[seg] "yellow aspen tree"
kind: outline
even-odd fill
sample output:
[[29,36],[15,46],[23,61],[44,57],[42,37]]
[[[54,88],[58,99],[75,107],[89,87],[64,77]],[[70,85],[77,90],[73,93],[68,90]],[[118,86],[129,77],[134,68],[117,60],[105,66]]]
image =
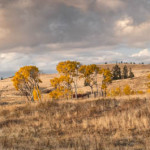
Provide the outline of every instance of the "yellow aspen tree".
[[80,74],[80,77],[83,78],[84,78],[84,84],[85,86],[89,86],[91,89],[91,94],[93,94],[94,90],[93,92],[93,88],[95,85],[98,90],[97,75],[99,71],[99,68],[94,64],[90,64],[92,65],[85,65],[81,66],[79,70]]
[[71,76],[66,75],[68,76],[61,75],[60,77],[56,77],[50,80],[51,86],[54,87],[54,90],[51,92],[49,94],[52,99],[53,99],[68,98],[66,99],[71,98],[72,92],[72,87],[71,85],[73,81],[72,80],[70,77]]
[[80,62],[74,61],[63,61],[65,62],[60,62],[57,66],[56,68],[59,73],[65,75],[65,76],[69,75],[73,82],[72,82],[74,86],[75,94],[76,99],[77,99],[77,95],[78,81],[79,73],[79,69],[81,65]]
[[93,73],[94,78],[93,76],[94,82],[95,87],[96,85],[97,92],[97,96],[99,92],[98,89],[98,76],[99,70],[100,70],[98,66],[94,64],[91,64],[93,65],[89,65],[91,66],[91,69]]
[[41,99],[39,88],[39,83],[42,82],[39,77],[39,69],[35,66],[23,66],[25,67],[21,67],[15,74],[15,75],[12,80],[14,87],[24,95],[25,95],[28,100],[30,101],[34,101],[33,91],[36,90],[38,98]]
[[102,93],[102,97],[104,95],[106,98],[107,92],[107,88],[110,83],[112,83],[112,74],[110,70],[108,69],[102,69],[98,72],[103,75],[102,83],[101,87]]
[[34,87],[33,92],[33,97],[34,101],[40,101],[41,99],[41,94],[40,90],[36,87]]

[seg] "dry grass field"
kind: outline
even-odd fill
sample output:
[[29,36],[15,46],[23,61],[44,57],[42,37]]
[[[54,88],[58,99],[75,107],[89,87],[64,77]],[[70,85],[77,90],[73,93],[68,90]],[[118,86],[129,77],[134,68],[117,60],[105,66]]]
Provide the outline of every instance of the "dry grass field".
[[[42,102],[28,103],[26,102],[25,97],[22,96],[14,89],[10,78],[0,81],[0,90],[3,90],[0,101],[0,149],[39,150],[47,150],[51,149],[66,150],[134,150],[150,150],[150,95],[146,94],[140,95],[127,96],[108,98],[96,98],[73,100],[65,100],[53,101],[49,100],[46,93],[43,93],[44,97]],[[121,87],[128,84],[135,90],[142,90],[146,92],[147,88],[145,84],[147,81],[147,76],[150,72],[150,65],[131,65],[136,78],[114,81],[109,88],[120,86]],[[41,85],[41,90],[45,91],[51,89],[49,80],[58,74],[47,75],[45,74],[40,76],[43,82]],[[79,85],[82,91],[90,91],[88,87],[82,89],[82,80]],[[112,67],[112,65],[105,65],[102,67]]]

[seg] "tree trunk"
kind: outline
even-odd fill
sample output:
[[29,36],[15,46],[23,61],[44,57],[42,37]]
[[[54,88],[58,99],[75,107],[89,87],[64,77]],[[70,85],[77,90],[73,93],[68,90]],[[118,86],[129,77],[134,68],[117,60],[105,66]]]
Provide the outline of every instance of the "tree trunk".
[[77,86],[75,82],[74,82],[75,94],[75,99],[79,98],[77,96]]
[[91,87],[91,94],[93,94],[93,86],[89,86]]

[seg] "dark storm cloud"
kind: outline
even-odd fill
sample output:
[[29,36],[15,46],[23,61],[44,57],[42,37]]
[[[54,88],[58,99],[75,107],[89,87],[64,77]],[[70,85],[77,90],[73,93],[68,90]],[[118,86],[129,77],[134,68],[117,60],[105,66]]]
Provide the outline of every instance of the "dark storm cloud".
[[133,1],[125,0],[107,0],[109,1],[101,0],[78,0],[74,1],[62,0],[0,0],[1,11],[1,15],[3,18],[4,26],[1,30],[8,30],[7,34],[2,40],[0,46],[1,50],[12,49],[10,48],[23,46],[32,47],[47,44],[53,43],[60,44],[66,44],[66,48],[68,48],[68,43],[72,43],[73,47],[77,47],[79,42],[84,44],[80,44],[81,47],[87,47],[110,46],[114,45],[115,46],[125,41],[123,41],[124,36],[118,37],[116,34],[115,24],[119,19],[123,19],[126,17],[132,17],[133,21],[133,25],[137,25],[144,22],[145,23],[149,18],[150,11],[150,7],[148,1],[144,0],[137,0]]
[[36,1],[30,0],[12,0],[14,1],[6,0],[1,0],[1,9],[3,17],[5,24],[5,28],[9,31],[8,34],[3,41],[0,45],[1,50],[2,49],[15,47],[22,46],[31,46],[31,47],[44,44],[53,43],[66,43],[86,42],[87,45],[95,46],[117,44],[113,37],[112,39],[113,33],[112,29],[114,20],[118,18],[117,11],[112,8],[116,6],[108,6],[108,12],[107,10],[107,6],[104,10],[102,5],[96,6],[99,4],[96,0],[90,1],[90,0],[73,2],[57,0],[34,0]]
[[[33,64],[45,69],[52,68],[54,69],[57,63],[62,60],[71,59],[75,59],[85,63],[92,63],[109,61],[113,62],[122,59],[128,59],[129,49],[135,48],[139,51],[132,55],[135,57],[129,57],[129,60],[134,59],[138,59],[142,56],[137,55],[140,50],[149,49],[150,33],[150,2],[147,0],[0,0],[0,64],[6,72],[12,68],[15,70],[24,65]],[[125,51],[119,52],[119,50],[124,47],[128,47]]]

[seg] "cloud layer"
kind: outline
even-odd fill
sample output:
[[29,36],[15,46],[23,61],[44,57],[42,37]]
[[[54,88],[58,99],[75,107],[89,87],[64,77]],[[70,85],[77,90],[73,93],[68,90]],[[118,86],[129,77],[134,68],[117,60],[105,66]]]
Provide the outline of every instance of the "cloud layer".
[[[110,62],[122,60],[139,60],[135,54],[144,49],[149,49],[150,33],[150,2],[146,0],[138,0],[134,1],[128,0],[65,0],[15,0],[12,1],[8,0],[0,0],[0,61],[1,71],[16,71],[20,66],[32,64],[39,66],[44,70],[54,70],[55,64],[61,60],[71,59],[78,60],[84,63],[99,63],[107,61]],[[148,64],[150,59],[145,59]],[[130,52],[132,48],[134,52]]]

